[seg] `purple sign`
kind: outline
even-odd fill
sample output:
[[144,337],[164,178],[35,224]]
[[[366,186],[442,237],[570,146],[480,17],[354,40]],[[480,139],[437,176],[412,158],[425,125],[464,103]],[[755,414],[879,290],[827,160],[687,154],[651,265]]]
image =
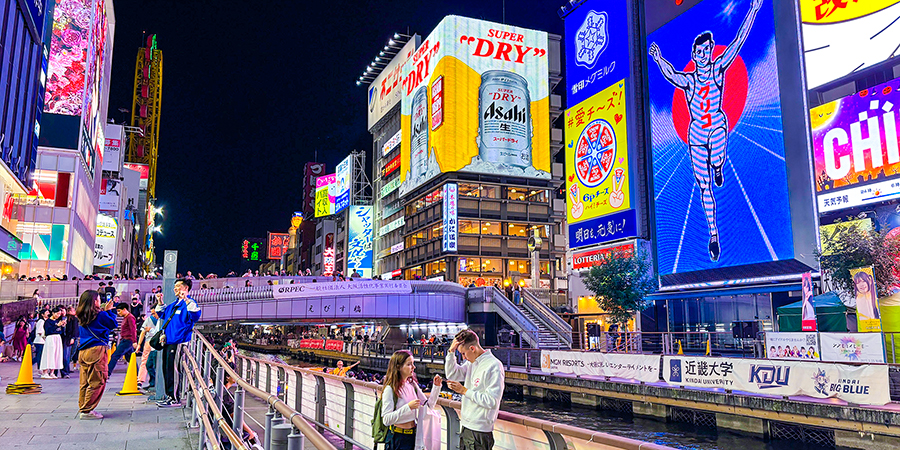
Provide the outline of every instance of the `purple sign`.
[[900,180],[895,180],[900,172],[900,143],[897,132],[897,107],[900,103],[900,79],[895,79],[847,97],[816,107],[810,111],[815,168],[815,182],[820,212],[826,212],[900,197]]

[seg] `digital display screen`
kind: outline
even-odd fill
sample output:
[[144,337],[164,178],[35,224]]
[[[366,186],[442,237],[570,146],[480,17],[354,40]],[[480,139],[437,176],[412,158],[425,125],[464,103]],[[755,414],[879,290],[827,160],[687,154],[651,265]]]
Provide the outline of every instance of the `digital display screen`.
[[685,11],[647,36],[646,62],[649,78],[651,130],[657,259],[659,274],[664,275],[792,259],[794,251],[788,190],[777,64],[772,0],[705,0]]

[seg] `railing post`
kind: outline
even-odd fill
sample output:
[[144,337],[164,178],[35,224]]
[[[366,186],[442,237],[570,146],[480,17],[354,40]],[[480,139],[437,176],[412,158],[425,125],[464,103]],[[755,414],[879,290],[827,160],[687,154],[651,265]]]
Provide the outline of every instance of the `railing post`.
[[[225,371],[224,367],[220,366],[216,368],[215,390],[216,396],[216,404],[217,410],[221,411],[223,402],[224,388],[224,375]],[[220,426],[216,426],[217,432],[219,427]]]
[[238,387],[235,392],[234,397],[233,424],[233,430],[238,436],[242,436],[244,419],[243,415],[244,409],[244,404],[245,390],[238,385]]
[[[205,450],[206,446],[206,441],[207,441],[206,437],[204,421],[203,423],[202,419],[199,423],[199,450]],[[203,408],[203,400],[196,406],[199,408]]]
[[266,415],[264,435],[264,450],[271,450],[272,431],[273,421],[275,417],[275,411],[274,407],[270,403],[268,411]]
[[290,435],[288,435],[287,450],[302,450],[304,446],[304,435],[294,426]]
[[287,450],[288,446],[288,437],[294,427],[290,424],[286,424],[282,423],[282,424],[273,425],[271,429],[272,433],[271,443],[269,449],[272,450]]

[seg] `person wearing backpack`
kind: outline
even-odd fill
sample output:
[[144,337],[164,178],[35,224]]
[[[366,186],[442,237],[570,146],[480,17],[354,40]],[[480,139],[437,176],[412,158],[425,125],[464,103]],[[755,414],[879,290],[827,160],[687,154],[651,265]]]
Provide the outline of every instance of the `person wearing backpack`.
[[417,438],[417,417],[421,416],[418,408],[435,407],[442,380],[439,375],[435,375],[431,398],[426,398],[424,394],[419,387],[415,374],[415,366],[412,354],[406,350],[401,350],[394,353],[389,362],[382,393],[380,414],[383,426],[389,428],[384,441],[388,450],[415,450]]

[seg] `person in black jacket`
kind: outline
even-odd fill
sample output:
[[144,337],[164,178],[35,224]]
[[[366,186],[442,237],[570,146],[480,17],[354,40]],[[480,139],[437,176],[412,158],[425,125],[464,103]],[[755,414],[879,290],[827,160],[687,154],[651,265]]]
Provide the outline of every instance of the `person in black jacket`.
[[71,372],[71,368],[70,364],[72,349],[76,348],[76,340],[79,334],[78,326],[78,322],[75,316],[75,306],[69,306],[65,312],[66,322],[62,337],[63,343],[63,363],[61,371],[62,376],[67,377]]

